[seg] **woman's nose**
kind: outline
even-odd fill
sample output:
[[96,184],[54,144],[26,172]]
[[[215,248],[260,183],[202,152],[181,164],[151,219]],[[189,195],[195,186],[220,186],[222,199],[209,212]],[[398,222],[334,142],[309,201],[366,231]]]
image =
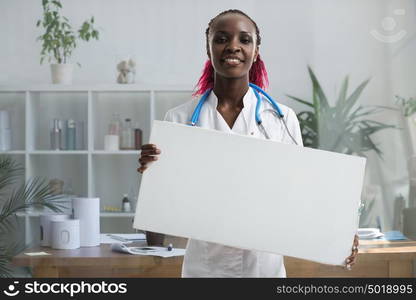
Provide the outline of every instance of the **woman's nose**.
[[241,51],[241,48],[237,46],[229,46],[226,48],[226,52],[229,53],[237,53]]
[[227,46],[226,51],[233,53],[241,51],[240,44],[239,46],[239,41],[237,39],[234,39],[230,40],[230,41]]

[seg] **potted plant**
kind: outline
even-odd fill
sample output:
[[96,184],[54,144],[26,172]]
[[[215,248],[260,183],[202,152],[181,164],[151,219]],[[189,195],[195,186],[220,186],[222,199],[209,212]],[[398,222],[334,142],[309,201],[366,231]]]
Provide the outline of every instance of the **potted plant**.
[[412,155],[416,155],[416,103],[416,99],[411,97],[411,98],[406,99],[402,97],[398,96],[396,96],[396,102],[401,108],[402,113],[404,118],[405,124],[406,129],[410,143]]
[[46,181],[37,177],[30,180],[26,183],[22,182],[22,176],[24,171],[23,167],[8,156],[0,155],[0,277],[10,277],[13,275],[10,262],[13,257],[25,248],[24,241],[22,241],[22,229],[19,225],[17,218],[17,213],[22,212],[29,208],[48,208],[55,212],[61,212],[65,203],[62,195],[54,195]]
[[290,95],[288,97],[309,107],[311,110],[303,111],[297,114],[300,124],[304,146],[314,148],[346,154],[353,154],[365,156],[365,152],[374,151],[381,157],[382,152],[373,140],[371,136],[382,130],[389,128],[395,128],[395,126],[386,124],[366,118],[389,108],[381,106],[367,106],[357,105],[357,100],[370,80],[367,80],[362,83],[347,97],[348,83],[348,76],[344,79],[341,90],[334,106],[330,105],[324,92],[312,69],[308,66],[309,73],[312,83],[313,88],[312,95],[312,101],[306,101]]
[[[299,120],[304,146],[314,148],[346,154],[364,156],[367,151],[374,151],[378,156],[382,157],[382,152],[378,145],[374,142],[372,136],[376,133],[389,128],[396,128],[396,126],[383,123],[373,120],[367,118],[386,109],[391,109],[391,108],[380,106],[367,106],[357,105],[358,100],[362,92],[370,80],[363,81],[349,96],[347,95],[349,82],[348,75],[344,80],[338,98],[333,106],[330,105],[326,96],[319,82],[312,69],[308,65],[308,70],[312,83],[312,101],[307,101],[293,96],[287,95],[290,98],[307,106],[309,110],[298,113],[297,116]],[[368,226],[372,219],[370,215],[375,200],[363,193],[360,211],[360,225]]]
[[72,84],[72,79],[73,65],[69,61],[73,51],[76,48],[78,40],[88,41],[92,39],[98,40],[99,36],[99,32],[94,27],[94,16],[88,20],[84,21],[80,29],[75,33],[67,18],[61,15],[62,3],[58,0],[42,0],[43,12],[43,19],[37,21],[37,27],[42,26],[46,31],[36,39],[42,42],[42,46],[40,63],[42,64],[46,58],[51,64],[52,83],[57,84]]
[[408,238],[412,239],[416,239],[416,222],[413,220],[416,220],[416,195],[415,186],[416,180],[415,176],[416,172],[416,106],[416,99],[411,97],[407,99],[400,96],[396,96],[396,103],[401,107],[401,111],[404,118],[405,127],[407,132],[407,136],[409,140],[411,152],[411,156],[409,159],[409,182],[408,207],[404,208],[402,212],[403,214],[403,232]]

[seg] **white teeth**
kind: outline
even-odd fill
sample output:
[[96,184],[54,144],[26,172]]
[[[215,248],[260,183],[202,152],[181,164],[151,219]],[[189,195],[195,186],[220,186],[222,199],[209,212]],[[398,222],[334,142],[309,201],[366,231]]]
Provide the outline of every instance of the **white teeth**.
[[226,58],[225,61],[229,63],[235,63],[233,64],[238,63],[241,61],[239,59],[231,58]]

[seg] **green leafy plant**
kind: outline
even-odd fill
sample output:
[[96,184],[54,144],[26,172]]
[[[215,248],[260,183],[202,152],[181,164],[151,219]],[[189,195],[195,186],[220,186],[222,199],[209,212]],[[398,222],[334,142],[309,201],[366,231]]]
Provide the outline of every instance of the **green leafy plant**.
[[416,99],[411,97],[412,98],[406,99],[405,98],[398,96],[396,96],[396,103],[402,107],[404,116],[407,117],[408,117],[416,112]]
[[372,135],[382,130],[389,128],[395,128],[395,126],[368,119],[368,117],[389,108],[380,106],[365,106],[357,105],[357,102],[362,92],[370,80],[363,81],[349,96],[347,95],[349,82],[348,75],[344,80],[338,98],[333,106],[330,105],[326,96],[319,82],[312,69],[308,65],[308,70],[312,83],[312,101],[308,101],[292,96],[286,95],[292,99],[309,107],[310,110],[301,112],[297,114],[300,124],[304,145],[308,147],[321,149],[346,154],[356,154],[364,157],[366,151],[374,151],[381,157],[382,152],[372,139]]
[[22,176],[24,172],[24,168],[9,157],[4,155],[0,155],[0,277],[12,277],[12,271],[10,267],[10,262],[13,257],[25,248],[24,242],[22,240],[22,234],[18,220],[17,213],[22,212],[29,208],[48,208],[55,212],[60,212],[63,207],[62,196],[52,194],[46,181],[37,177],[30,180],[26,183],[22,181]]
[[40,35],[37,40],[42,41],[41,59],[40,61],[41,65],[46,57],[49,62],[54,61],[57,63],[62,64],[67,63],[70,56],[77,45],[77,40],[89,41],[91,39],[99,40],[99,32],[94,27],[94,17],[88,20],[84,21],[80,29],[76,32],[74,31],[67,18],[61,15],[62,3],[57,0],[42,0],[43,12],[43,19],[37,21],[37,27],[42,26],[45,30],[44,34]]

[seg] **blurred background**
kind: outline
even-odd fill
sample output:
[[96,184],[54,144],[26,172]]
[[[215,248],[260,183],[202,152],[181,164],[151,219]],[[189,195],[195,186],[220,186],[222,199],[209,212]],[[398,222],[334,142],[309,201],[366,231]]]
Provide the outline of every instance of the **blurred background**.
[[[152,118],[162,118],[165,111],[176,104],[187,101],[201,73],[202,67],[207,58],[205,44],[205,30],[210,19],[225,9],[236,8],[248,14],[258,25],[262,39],[260,53],[266,65],[270,81],[269,92],[275,99],[293,108],[299,115],[306,145],[337,152],[366,156],[367,162],[361,209],[360,227],[375,227],[385,231],[398,230],[416,239],[416,225],[411,221],[416,215],[416,163],[414,158],[416,149],[416,103],[416,0],[295,0],[243,0],[214,0],[208,1],[168,0],[137,1],[131,0],[62,0],[62,12],[75,28],[79,28],[84,20],[94,17],[94,25],[100,35],[98,40],[86,42],[79,41],[72,54],[71,62],[81,64],[73,68],[73,86],[113,85],[117,83],[117,64],[124,59],[131,58],[136,62],[134,86],[160,86],[162,90],[179,87],[187,92],[172,97],[161,92],[154,108],[145,106]],[[48,85],[51,81],[49,63],[40,64],[42,42],[35,40],[45,31],[36,25],[43,13],[41,1],[13,0],[0,0],[0,87]],[[127,168],[131,165],[124,156],[116,156],[114,165],[106,162],[100,165],[101,156],[92,163],[82,177],[73,180],[74,189],[80,188],[82,194],[93,196],[100,187],[95,183],[83,184],[82,180],[100,179],[101,174],[117,165]],[[114,95],[100,91],[93,95],[92,105],[101,105],[100,113],[110,121],[111,99]],[[39,170],[49,159],[45,158],[22,158],[32,175],[49,175]],[[293,97],[312,103],[314,97],[328,109],[320,112],[327,117],[318,121],[319,125],[314,127],[313,122],[317,120],[318,108],[297,102]],[[43,112],[42,105],[52,100],[38,91],[40,106],[29,110],[35,114]],[[26,138],[15,150],[29,151],[30,138]],[[93,144],[102,147],[103,141],[94,139],[84,150],[92,152]],[[131,185],[114,195],[121,199],[123,191],[134,197],[138,191],[129,192]],[[142,124],[145,143],[148,133],[148,117],[144,117],[146,125]],[[74,92],[71,98],[83,103],[82,96]],[[83,167],[85,158],[76,158],[79,167]],[[133,106],[132,94],[124,96]],[[96,127],[106,127],[97,120]],[[167,106],[165,100],[175,99]],[[26,88],[16,88],[16,94]],[[97,193],[112,193],[104,189]],[[34,144],[33,150],[42,149]],[[68,169],[73,162],[67,161]],[[127,105],[121,112],[129,110]]]

